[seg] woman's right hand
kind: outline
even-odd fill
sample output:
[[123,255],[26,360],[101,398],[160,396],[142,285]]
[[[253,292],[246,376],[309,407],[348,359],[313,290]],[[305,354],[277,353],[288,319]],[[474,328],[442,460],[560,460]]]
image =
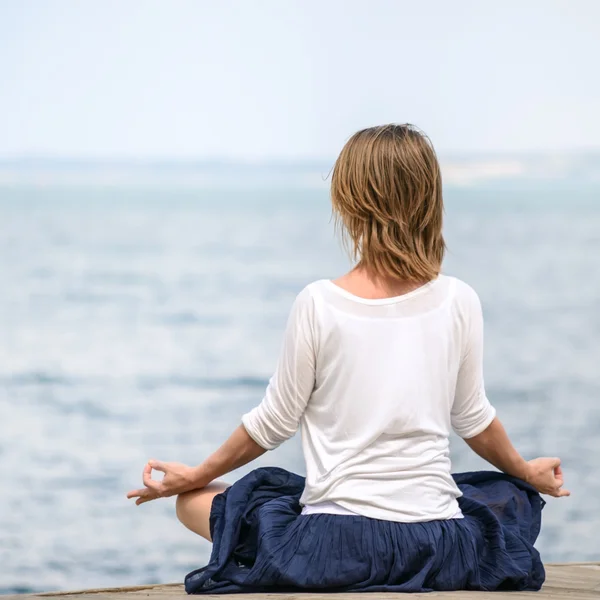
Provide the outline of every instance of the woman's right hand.
[[549,495],[555,497],[565,497],[570,495],[570,491],[563,489],[564,481],[560,458],[536,458],[528,462],[529,471],[527,480],[539,493]]

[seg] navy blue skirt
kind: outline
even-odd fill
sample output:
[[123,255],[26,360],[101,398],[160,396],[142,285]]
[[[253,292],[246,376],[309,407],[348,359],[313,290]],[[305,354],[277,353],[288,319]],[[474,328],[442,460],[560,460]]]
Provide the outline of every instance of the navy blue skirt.
[[213,547],[209,565],[188,574],[184,580],[187,593],[294,592],[420,592],[438,590],[539,590],[546,576],[539,553],[533,546],[539,532],[544,501],[534,489],[522,481],[496,472],[476,472],[453,475],[463,495],[458,501],[465,518],[415,523],[400,523],[355,516],[321,514],[301,515],[299,499],[304,487],[304,478],[279,468],[260,468],[250,473],[214,499],[210,519]]

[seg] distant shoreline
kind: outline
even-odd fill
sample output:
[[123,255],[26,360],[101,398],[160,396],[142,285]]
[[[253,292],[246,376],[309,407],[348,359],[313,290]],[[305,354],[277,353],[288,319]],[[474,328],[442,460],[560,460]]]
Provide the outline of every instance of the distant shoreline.
[[[58,159],[34,157],[0,159],[0,185],[69,186],[89,185],[108,186],[141,186],[152,185],[196,188],[216,186],[244,187],[248,186],[269,187],[282,185],[315,188],[326,188],[333,161],[237,162],[233,161],[117,160]],[[552,183],[600,184],[600,152],[567,154],[503,155],[449,157],[441,159],[444,183],[453,186],[476,186],[487,183],[520,182],[525,184]]]

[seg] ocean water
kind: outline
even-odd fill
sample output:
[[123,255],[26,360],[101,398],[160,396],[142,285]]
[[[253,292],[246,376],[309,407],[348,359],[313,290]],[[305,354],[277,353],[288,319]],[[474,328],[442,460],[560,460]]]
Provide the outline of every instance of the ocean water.
[[[296,293],[310,280],[341,274],[349,266],[333,233],[326,189],[289,189],[284,184],[270,188],[170,189],[22,187],[0,189],[0,457],[3,474],[0,490],[0,593],[182,581],[185,573],[206,563],[211,546],[176,523],[173,499],[163,499],[138,507],[124,497],[127,490],[141,486],[141,469],[148,458],[198,463],[226,438],[243,413],[259,401],[274,366],[287,313]],[[486,381],[489,395],[517,447],[525,456],[560,455],[572,498],[548,501],[538,545],[545,561],[600,560],[600,478],[596,475],[600,452],[600,194],[598,189],[480,189],[448,189],[446,231],[449,250],[444,271],[471,282],[482,298],[486,321]],[[299,440],[295,438],[257,462],[303,471]],[[454,470],[481,468],[485,465],[460,440],[452,439]],[[230,475],[232,482],[248,469]]]

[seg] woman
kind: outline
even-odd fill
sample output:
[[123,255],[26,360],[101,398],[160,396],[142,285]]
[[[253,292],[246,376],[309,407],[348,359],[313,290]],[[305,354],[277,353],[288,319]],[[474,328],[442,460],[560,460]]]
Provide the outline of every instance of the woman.
[[[545,571],[533,544],[539,532],[543,503],[539,493],[566,497],[559,458],[540,458],[527,462],[515,450],[485,393],[482,373],[483,325],[479,297],[465,282],[440,274],[445,247],[442,231],[443,202],[440,169],[433,149],[427,138],[411,125],[387,125],[359,131],[347,142],[334,166],[331,191],[333,208],[353,251],[357,266],[336,281],[322,280],[310,284],[298,295],[291,312],[277,369],[259,406],[248,413],[224,445],[197,467],[150,461],[143,471],[144,488],[128,493],[139,504],[161,497],[177,495],[177,516],[186,527],[214,543],[209,565],[185,577],[188,593],[297,590],[378,591],[540,589]],[[301,427],[307,479],[276,468],[256,469],[229,488],[216,479],[253,460],[291,437]],[[450,475],[449,434],[452,428],[475,452],[501,471]],[[164,472],[162,481],[152,480],[152,469]]]

